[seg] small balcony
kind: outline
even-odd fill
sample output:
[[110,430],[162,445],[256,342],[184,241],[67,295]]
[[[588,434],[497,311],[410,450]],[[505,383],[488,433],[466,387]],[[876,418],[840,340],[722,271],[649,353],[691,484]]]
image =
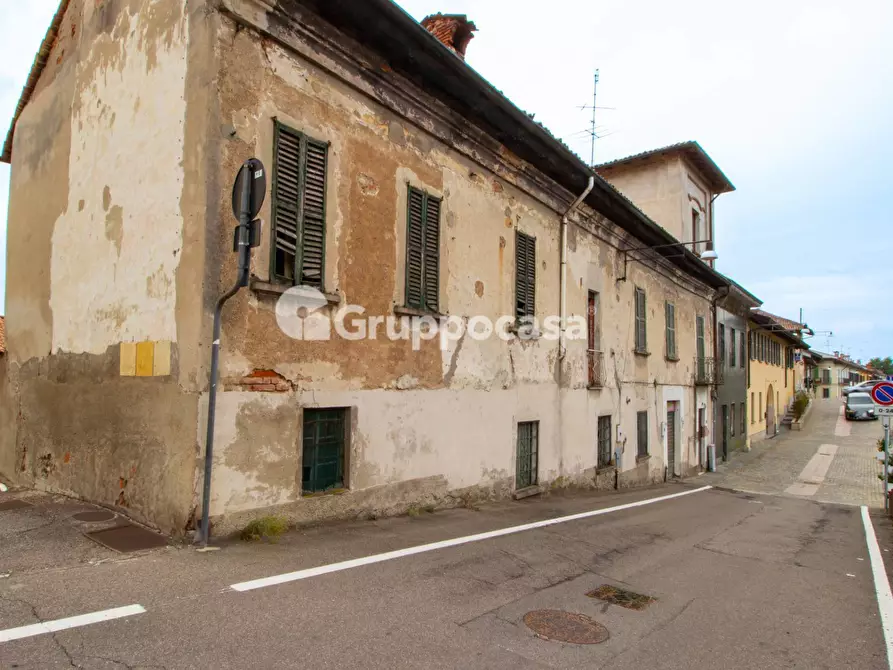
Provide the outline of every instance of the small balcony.
[[604,354],[600,351],[589,349],[587,352],[588,374],[588,388],[602,388],[605,382],[604,359]]
[[720,385],[724,383],[723,365],[721,360],[711,357],[695,357],[695,370],[694,377],[695,385],[701,386],[716,385]]

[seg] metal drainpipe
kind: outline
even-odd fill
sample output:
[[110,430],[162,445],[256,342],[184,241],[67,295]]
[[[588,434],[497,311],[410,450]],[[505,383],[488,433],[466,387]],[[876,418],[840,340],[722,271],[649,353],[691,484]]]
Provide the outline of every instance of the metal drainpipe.
[[559,349],[559,360],[563,360],[566,354],[566,316],[567,310],[566,306],[567,298],[567,232],[570,214],[577,208],[594,187],[595,177],[590,175],[586,189],[572,203],[562,217],[561,222],[560,290],[560,326]]
[[[717,304],[719,299],[727,297],[730,292],[730,287],[720,287],[717,292],[712,301],[713,325],[714,370],[717,370],[720,362],[718,335],[718,313]],[[714,448],[715,452],[719,449],[717,427],[717,405],[718,391],[716,385],[714,385],[711,399],[712,401],[712,435],[714,442]],[[709,453],[704,459],[708,462],[704,464],[706,469],[709,464]]]

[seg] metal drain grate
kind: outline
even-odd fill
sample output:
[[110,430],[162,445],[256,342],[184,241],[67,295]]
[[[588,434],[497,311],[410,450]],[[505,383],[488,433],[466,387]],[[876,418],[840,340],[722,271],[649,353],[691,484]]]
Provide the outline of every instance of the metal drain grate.
[[158,534],[130,524],[126,524],[108,529],[87,533],[88,537],[112,550],[125,553],[163,547],[167,545],[167,538]]
[[542,639],[575,644],[598,644],[606,641],[609,637],[609,632],[605,627],[589,617],[581,614],[557,610],[536,610],[527,613],[523,619],[526,626]]
[[23,500],[17,499],[13,499],[9,500],[0,502],[0,511],[24,509],[33,507],[33,505]]
[[90,523],[110,521],[116,517],[115,513],[103,510],[95,510],[93,511],[87,511],[78,513],[73,515],[72,518],[77,521]]
[[656,598],[650,596],[644,595],[609,585],[603,585],[585,595],[633,610],[643,610],[656,601]]

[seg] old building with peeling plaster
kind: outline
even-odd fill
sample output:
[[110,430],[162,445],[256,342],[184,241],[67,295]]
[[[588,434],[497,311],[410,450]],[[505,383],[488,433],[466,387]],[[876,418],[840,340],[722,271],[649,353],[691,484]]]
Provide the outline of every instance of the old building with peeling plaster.
[[[464,17],[434,17],[439,40],[387,0],[353,3],[342,0],[65,0],[48,34],[2,154],[12,164],[6,321],[8,354],[0,364],[0,474],[14,481],[120,508],[137,519],[176,534],[192,527],[201,483],[213,302],[235,279],[229,188],[241,162],[254,155],[267,165],[272,189],[262,211],[263,239],[254,254],[251,284],[225,306],[211,509],[219,533],[238,526],[251,514],[272,509],[298,522],[403,512],[413,505],[449,505],[570,486],[611,488],[648,484],[702,469],[714,410],[711,377],[701,372],[712,352],[717,291],[728,282],[676,240],[466,65],[463,58],[474,28]],[[477,340],[466,336],[442,350],[437,340],[423,340],[417,352],[408,340],[297,340],[282,332],[275,313],[280,296],[294,284],[311,284],[325,296],[324,319],[347,305],[361,305],[368,317],[534,317],[540,322],[561,314],[561,276],[565,276],[566,314],[587,324],[586,336],[561,343],[545,337]],[[594,187],[566,220],[566,264],[562,266],[562,218],[592,178]]]

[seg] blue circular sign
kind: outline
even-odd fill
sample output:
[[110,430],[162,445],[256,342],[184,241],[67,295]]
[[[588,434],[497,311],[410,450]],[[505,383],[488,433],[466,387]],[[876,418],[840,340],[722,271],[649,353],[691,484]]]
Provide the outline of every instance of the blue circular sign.
[[893,383],[887,382],[882,382],[877,384],[872,388],[871,395],[874,402],[883,406],[893,406]]

